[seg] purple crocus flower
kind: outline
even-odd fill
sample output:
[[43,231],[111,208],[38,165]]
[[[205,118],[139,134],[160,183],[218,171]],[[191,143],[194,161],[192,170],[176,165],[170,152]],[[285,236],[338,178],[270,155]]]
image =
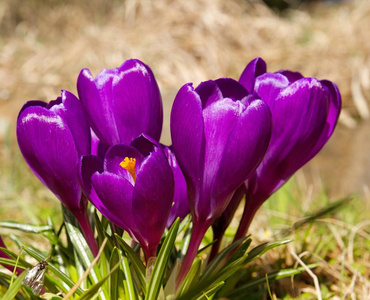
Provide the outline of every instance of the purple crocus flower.
[[178,218],[182,220],[189,214],[190,210],[188,198],[187,193],[187,187],[185,179],[183,174],[177,161],[175,156],[170,147],[165,147],[164,151],[167,157],[173,173],[174,179],[174,189],[173,204],[168,218],[166,227],[170,228],[174,221]]
[[263,158],[270,139],[271,129],[271,115],[267,105],[249,94],[243,86],[233,79],[225,78],[201,83],[195,90],[191,84],[187,84],[182,87],[175,98],[171,114],[171,134],[174,152],[185,177],[188,187],[188,194],[193,223],[193,229],[190,244],[182,265],[178,279],[178,285],[189,270],[205,232],[220,215],[227,206],[234,192],[248,177],[255,169]]
[[142,133],[159,141],[161,133],[163,120],[163,113],[162,102],[160,92],[152,71],[149,67],[138,60],[133,59],[125,61],[119,68],[113,69],[105,69],[94,78],[88,69],[81,70],[77,83],[78,93],[84,109],[88,116],[89,121],[93,129],[100,141],[108,147],[117,144],[128,144]]
[[80,180],[91,201],[102,214],[106,218],[129,233],[134,240],[140,244],[144,252],[146,260],[156,255],[156,250],[165,229],[167,220],[171,209],[174,189],[174,180],[171,168],[162,148],[158,146],[156,142],[144,136],[140,136],[129,145],[119,144],[110,147],[105,155],[104,160],[92,155],[82,157],[81,164]]
[[266,73],[266,64],[261,58],[257,58],[248,64],[239,81],[252,93],[265,102],[271,110],[273,122],[273,127],[270,145],[262,162],[256,170],[248,179],[245,184],[246,190],[246,201],[243,216],[237,232],[235,236],[235,240],[245,235],[257,210],[269,196],[282,186],[294,173],[311,159],[321,150],[332,134],[337,122],[341,108],[341,97],[337,86],[332,82],[325,80],[320,81],[314,78],[304,78],[300,73],[284,70],[274,73]]
[[19,147],[26,161],[40,181],[52,191],[63,204],[66,208],[70,210],[77,219],[94,254],[97,254],[98,248],[88,219],[87,208],[88,201],[84,196],[81,190],[78,179],[78,165],[80,156],[85,155],[90,153],[90,130],[87,119],[83,111],[80,101],[70,92],[63,90],[60,97],[53,101],[47,103],[40,101],[29,101],[24,105],[19,114],[17,122],[17,136]]

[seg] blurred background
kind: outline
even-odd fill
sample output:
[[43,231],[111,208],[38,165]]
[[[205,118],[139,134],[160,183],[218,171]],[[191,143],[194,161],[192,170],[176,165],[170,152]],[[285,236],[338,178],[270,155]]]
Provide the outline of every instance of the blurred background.
[[[238,78],[248,62],[259,55],[267,62],[268,71],[287,69],[301,72],[304,76],[335,81],[341,91],[344,106],[336,131],[321,153],[295,176],[293,189],[288,183],[289,195],[298,188],[295,214],[291,211],[292,196],[284,196],[284,191],[275,197],[278,201],[269,201],[284,206],[279,212],[284,211],[285,223],[290,224],[306,211],[322,207],[323,203],[352,194],[357,196],[357,202],[348,208],[342,228],[349,230],[333,236],[333,249],[328,257],[336,257],[344,244],[336,237],[348,235],[356,224],[368,225],[370,202],[370,109],[370,0],[329,1],[279,0],[113,0],[109,1],[97,0],[0,0],[0,219],[36,223],[45,222],[48,215],[61,222],[60,206],[54,196],[39,183],[21,157],[15,140],[15,125],[18,112],[26,100],[37,99],[47,101],[58,98],[61,89],[66,89],[76,94],[76,80],[81,68],[89,68],[95,76],[104,68],[116,68],[129,58],[137,58],[151,66],[160,87],[164,103],[164,121],[163,142],[170,144],[169,123],[170,108],[177,91],[184,83],[192,82],[196,85],[205,80],[226,77]],[[364,244],[360,243],[357,250],[363,267],[368,264],[369,254],[364,256]],[[271,212],[260,216],[263,224],[277,207],[266,206],[265,212]],[[352,287],[351,275],[356,274],[352,269],[346,281],[340,281],[342,286]],[[331,280],[339,273],[344,262],[338,261]],[[368,284],[356,286],[366,296]],[[34,237],[25,235],[24,242],[34,242]],[[368,241],[369,234],[362,231],[362,237]],[[357,277],[366,278],[367,271]],[[9,232],[2,228],[2,234]]]

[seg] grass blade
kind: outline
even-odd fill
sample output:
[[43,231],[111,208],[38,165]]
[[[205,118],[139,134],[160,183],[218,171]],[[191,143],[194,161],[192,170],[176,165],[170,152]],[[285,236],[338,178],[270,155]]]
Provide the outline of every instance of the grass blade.
[[133,280],[127,257],[123,257],[123,272],[125,277],[124,282],[125,295],[127,295],[129,300],[136,300],[136,295],[133,283]]
[[144,294],[146,294],[146,278],[145,276],[146,272],[145,267],[142,262],[138,256],[134,251],[118,234],[115,235],[120,246],[122,251],[123,251],[131,262],[134,268],[139,281]]
[[20,289],[23,281],[25,277],[27,274],[27,272],[22,272],[13,283],[9,288],[3,297],[2,300],[13,300]]
[[[248,290],[266,282],[266,277],[261,277],[250,281],[246,284],[236,289],[228,295],[228,298],[233,298],[242,296],[246,295],[246,294]],[[300,274],[306,271],[303,267],[299,267],[297,268],[292,268],[288,269],[280,270],[279,271],[267,274],[267,277],[269,282],[291,276]],[[318,265],[316,264],[311,264],[306,266],[311,269],[316,267]]]
[[163,243],[154,266],[148,285],[147,296],[146,300],[156,300],[160,290],[166,267],[168,261],[172,251],[176,239],[179,226],[179,218],[173,224],[170,229]]
[[53,232],[53,228],[51,226],[47,225],[38,225],[24,224],[15,222],[7,221],[2,221],[4,222],[0,222],[0,227],[17,230],[28,233],[36,233]]

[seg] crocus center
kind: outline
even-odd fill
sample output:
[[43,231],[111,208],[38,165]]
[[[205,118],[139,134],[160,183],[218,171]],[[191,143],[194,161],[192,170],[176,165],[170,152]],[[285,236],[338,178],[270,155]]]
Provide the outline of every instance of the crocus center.
[[128,171],[131,175],[134,181],[136,181],[136,177],[135,168],[136,160],[135,158],[131,158],[125,157],[125,158],[120,164],[120,166]]

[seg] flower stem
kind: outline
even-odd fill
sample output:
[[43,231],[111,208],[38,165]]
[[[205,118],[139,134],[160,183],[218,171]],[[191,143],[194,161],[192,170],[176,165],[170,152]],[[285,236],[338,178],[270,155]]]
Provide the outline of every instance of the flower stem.
[[213,230],[213,240],[214,242],[212,246],[208,261],[209,264],[215,257],[219,252],[223,236],[224,236],[225,230],[220,231],[218,230]]
[[83,210],[76,212],[74,212],[74,216],[75,216],[79,224],[87,242],[95,258],[97,256],[99,249],[96,241],[94,235],[94,233],[89,220],[87,209],[83,209]]
[[200,222],[194,222],[193,225],[192,233],[188,248],[180,269],[176,282],[176,289],[178,289],[188,273],[190,269],[197,254],[199,246],[207,230],[211,224],[210,222],[198,223]]
[[149,258],[154,257],[158,256],[157,255],[157,249],[158,245],[154,246],[146,246],[148,247],[143,246],[142,251],[143,249],[146,264],[148,264]]
[[253,197],[248,197],[247,195],[246,199],[243,214],[237,231],[234,237],[234,242],[239,239],[244,237],[247,233],[251,224],[252,221],[256,213],[265,200],[265,198]]

